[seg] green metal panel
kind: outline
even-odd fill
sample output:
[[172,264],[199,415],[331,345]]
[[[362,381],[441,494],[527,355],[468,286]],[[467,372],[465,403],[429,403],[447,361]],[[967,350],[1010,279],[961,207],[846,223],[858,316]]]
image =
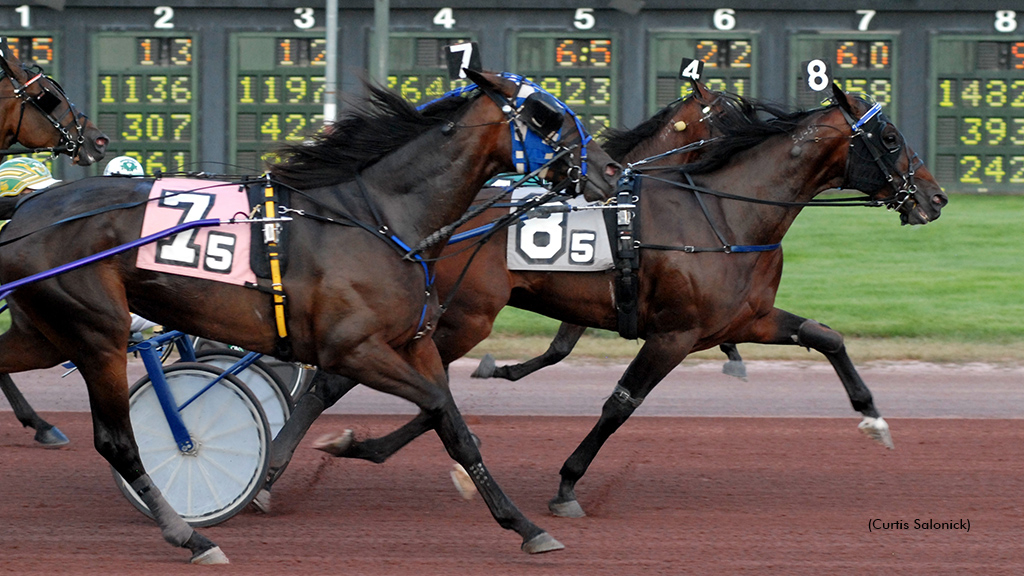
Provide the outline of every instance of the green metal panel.
[[182,31],[169,32],[140,31],[136,32],[96,32],[91,37],[91,108],[94,112],[94,121],[111,139],[106,156],[128,155],[139,159],[148,174],[195,170],[199,131],[198,98],[201,89],[197,78],[198,44],[195,34]]
[[1019,193],[1024,186],[1024,41],[1005,35],[934,35],[931,39],[932,66],[929,71],[928,101],[929,164],[936,178],[950,191],[980,193]]
[[620,44],[616,33],[595,30],[586,32],[543,32],[523,31],[512,34],[510,41],[511,71],[524,75],[557,97],[575,111],[593,135],[608,127],[619,125],[619,54]]
[[881,103],[886,114],[894,121],[897,117],[899,88],[897,78],[899,32],[846,32],[830,33],[805,33],[793,34],[790,38],[790,97],[798,106],[811,107],[821,104],[820,98],[831,98],[831,90],[815,93],[806,88],[801,63],[816,59],[826,60],[831,67],[834,81],[846,91],[855,94],[865,94],[875,101]]
[[231,36],[229,55],[229,72],[232,85],[227,92],[229,100],[229,160],[234,169],[252,173],[263,172],[266,162],[276,159],[274,151],[282,145],[300,142],[323,127],[323,94],[325,87],[326,41],[322,32],[254,32],[236,33]]
[[702,60],[705,64],[702,81],[711,89],[717,91],[726,91],[742,96],[757,97],[758,43],[758,33],[746,31],[730,32],[703,30],[699,31],[658,31],[650,33],[648,41],[647,102],[648,113],[652,114],[674,100],[688,95],[691,91],[690,83],[679,79],[680,62],[683,57]]

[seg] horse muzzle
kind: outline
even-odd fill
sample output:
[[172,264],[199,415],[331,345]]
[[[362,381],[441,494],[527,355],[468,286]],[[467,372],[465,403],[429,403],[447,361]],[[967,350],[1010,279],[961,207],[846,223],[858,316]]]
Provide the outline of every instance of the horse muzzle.
[[599,176],[592,171],[583,179],[583,196],[588,201],[599,201],[606,200],[614,196],[615,187],[622,171],[621,165],[615,162],[608,162],[604,167]]
[[948,196],[940,190],[932,191],[925,190],[918,188],[911,197],[908,202],[904,203],[900,210],[901,225],[923,225],[940,218],[942,208],[948,204]]
[[89,127],[84,130],[83,139],[77,150],[73,158],[73,163],[82,166],[87,166],[99,161],[104,157],[109,142],[109,138],[95,127]]

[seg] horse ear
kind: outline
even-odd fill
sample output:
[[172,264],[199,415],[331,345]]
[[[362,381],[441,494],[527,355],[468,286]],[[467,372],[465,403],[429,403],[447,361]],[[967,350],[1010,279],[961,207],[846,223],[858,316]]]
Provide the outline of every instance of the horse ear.
[[833,97],[838,105],[850,114],[854,113],[852,104],[847,93],[842,90],[834,81],[832,84]]
[[693,92],[699,100],[705,101],[709,100],[713,97],[710,92],[705,85],[695,79],[689,78],[692,86]]
[[11,54],[6,36],[0,36],[0,69],[6,74],[13,78],[14,76],[11,66],[7,59],[12,56]]
[[468,79],[473,83],[479,86],[492,88],[496,88],[495,84],[486,76],[482,72],[468,68],[463,68],[464,71]]

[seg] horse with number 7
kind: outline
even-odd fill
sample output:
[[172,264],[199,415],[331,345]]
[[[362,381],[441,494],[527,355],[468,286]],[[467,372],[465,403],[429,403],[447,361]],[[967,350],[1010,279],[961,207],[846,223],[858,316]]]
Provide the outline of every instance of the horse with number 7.
[[[0,373],[46,368],[70,358],[80,370],[89,391],[96,449],[148,505],[169,544],[190,549],[194,563],[225,563],[227,558],[214,543],[187,525],[169,506],[143,468],[129,418],[125,359],[130,310],[169,327],[286,359],[300,361],[409,400],[422,409],[450,455],[470,472],[497,523],[522,537],[522,549],[533,554],[562,548],[561,544],[526,518],[491,477],[451,396],[439,354],[430,335],[438,315],[432,260],[442,251],[444,238],[435,234],[464,213],[483,184],[495,174],[519,169],[540,174],[593,200],[609,196],[620,169],[592,140],[574,113],[548,93],[518,75],[468,72],[472,84],[417,111],[397,95],[379,88],[311,142],[287,148],[269,178],[240,184],[290,190],[291,200],[280,209],[288,218],[288,267],[280,282],[287,307],[286,318],[267,291],[142,268],[140,247],[59,275],[24,285],[9,296],[12,327],[0,337]],[[55,187],[27,201],[0,235],[0,281],[7,284],[138,240],[154,180],[100,178]],[[183,204],[165,192],[159,204]],[[224,250],[212,264],[223,269]]]

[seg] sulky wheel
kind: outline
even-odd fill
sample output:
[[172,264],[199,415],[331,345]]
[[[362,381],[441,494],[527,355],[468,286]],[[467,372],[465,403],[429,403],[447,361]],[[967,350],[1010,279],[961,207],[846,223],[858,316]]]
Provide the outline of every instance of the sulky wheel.
[[[187,453],[180,450],[158,398],[154,384],[149,375],[141,379],[130,389],[130,413],[134,434],[145,469],[170,505],[193,527],[214,525],[230,518],[249,504],[263,485],[270,459],[270,428],[259,401],[241,380],[229,375],[210,386],[221,372],[219,368],[197,363],[176,363],[163,369],[168,388],[177,406],[190,402],[179,412],[194,446]],[[116,485],[129,501],[144,514],[151,516],[147,507],[115,470]]]
[[[275,438],[290,415],[293,403],[290,391],[275,371],[262,360],[256,360],[253,364],[240,373],[236,375],[253,393],[260,402],[271,429],[271,438]],[[202,352],[197,352],[196,362],[214,366],[225,371],[245,356],[244,352],[228,348],[204,348]]]

